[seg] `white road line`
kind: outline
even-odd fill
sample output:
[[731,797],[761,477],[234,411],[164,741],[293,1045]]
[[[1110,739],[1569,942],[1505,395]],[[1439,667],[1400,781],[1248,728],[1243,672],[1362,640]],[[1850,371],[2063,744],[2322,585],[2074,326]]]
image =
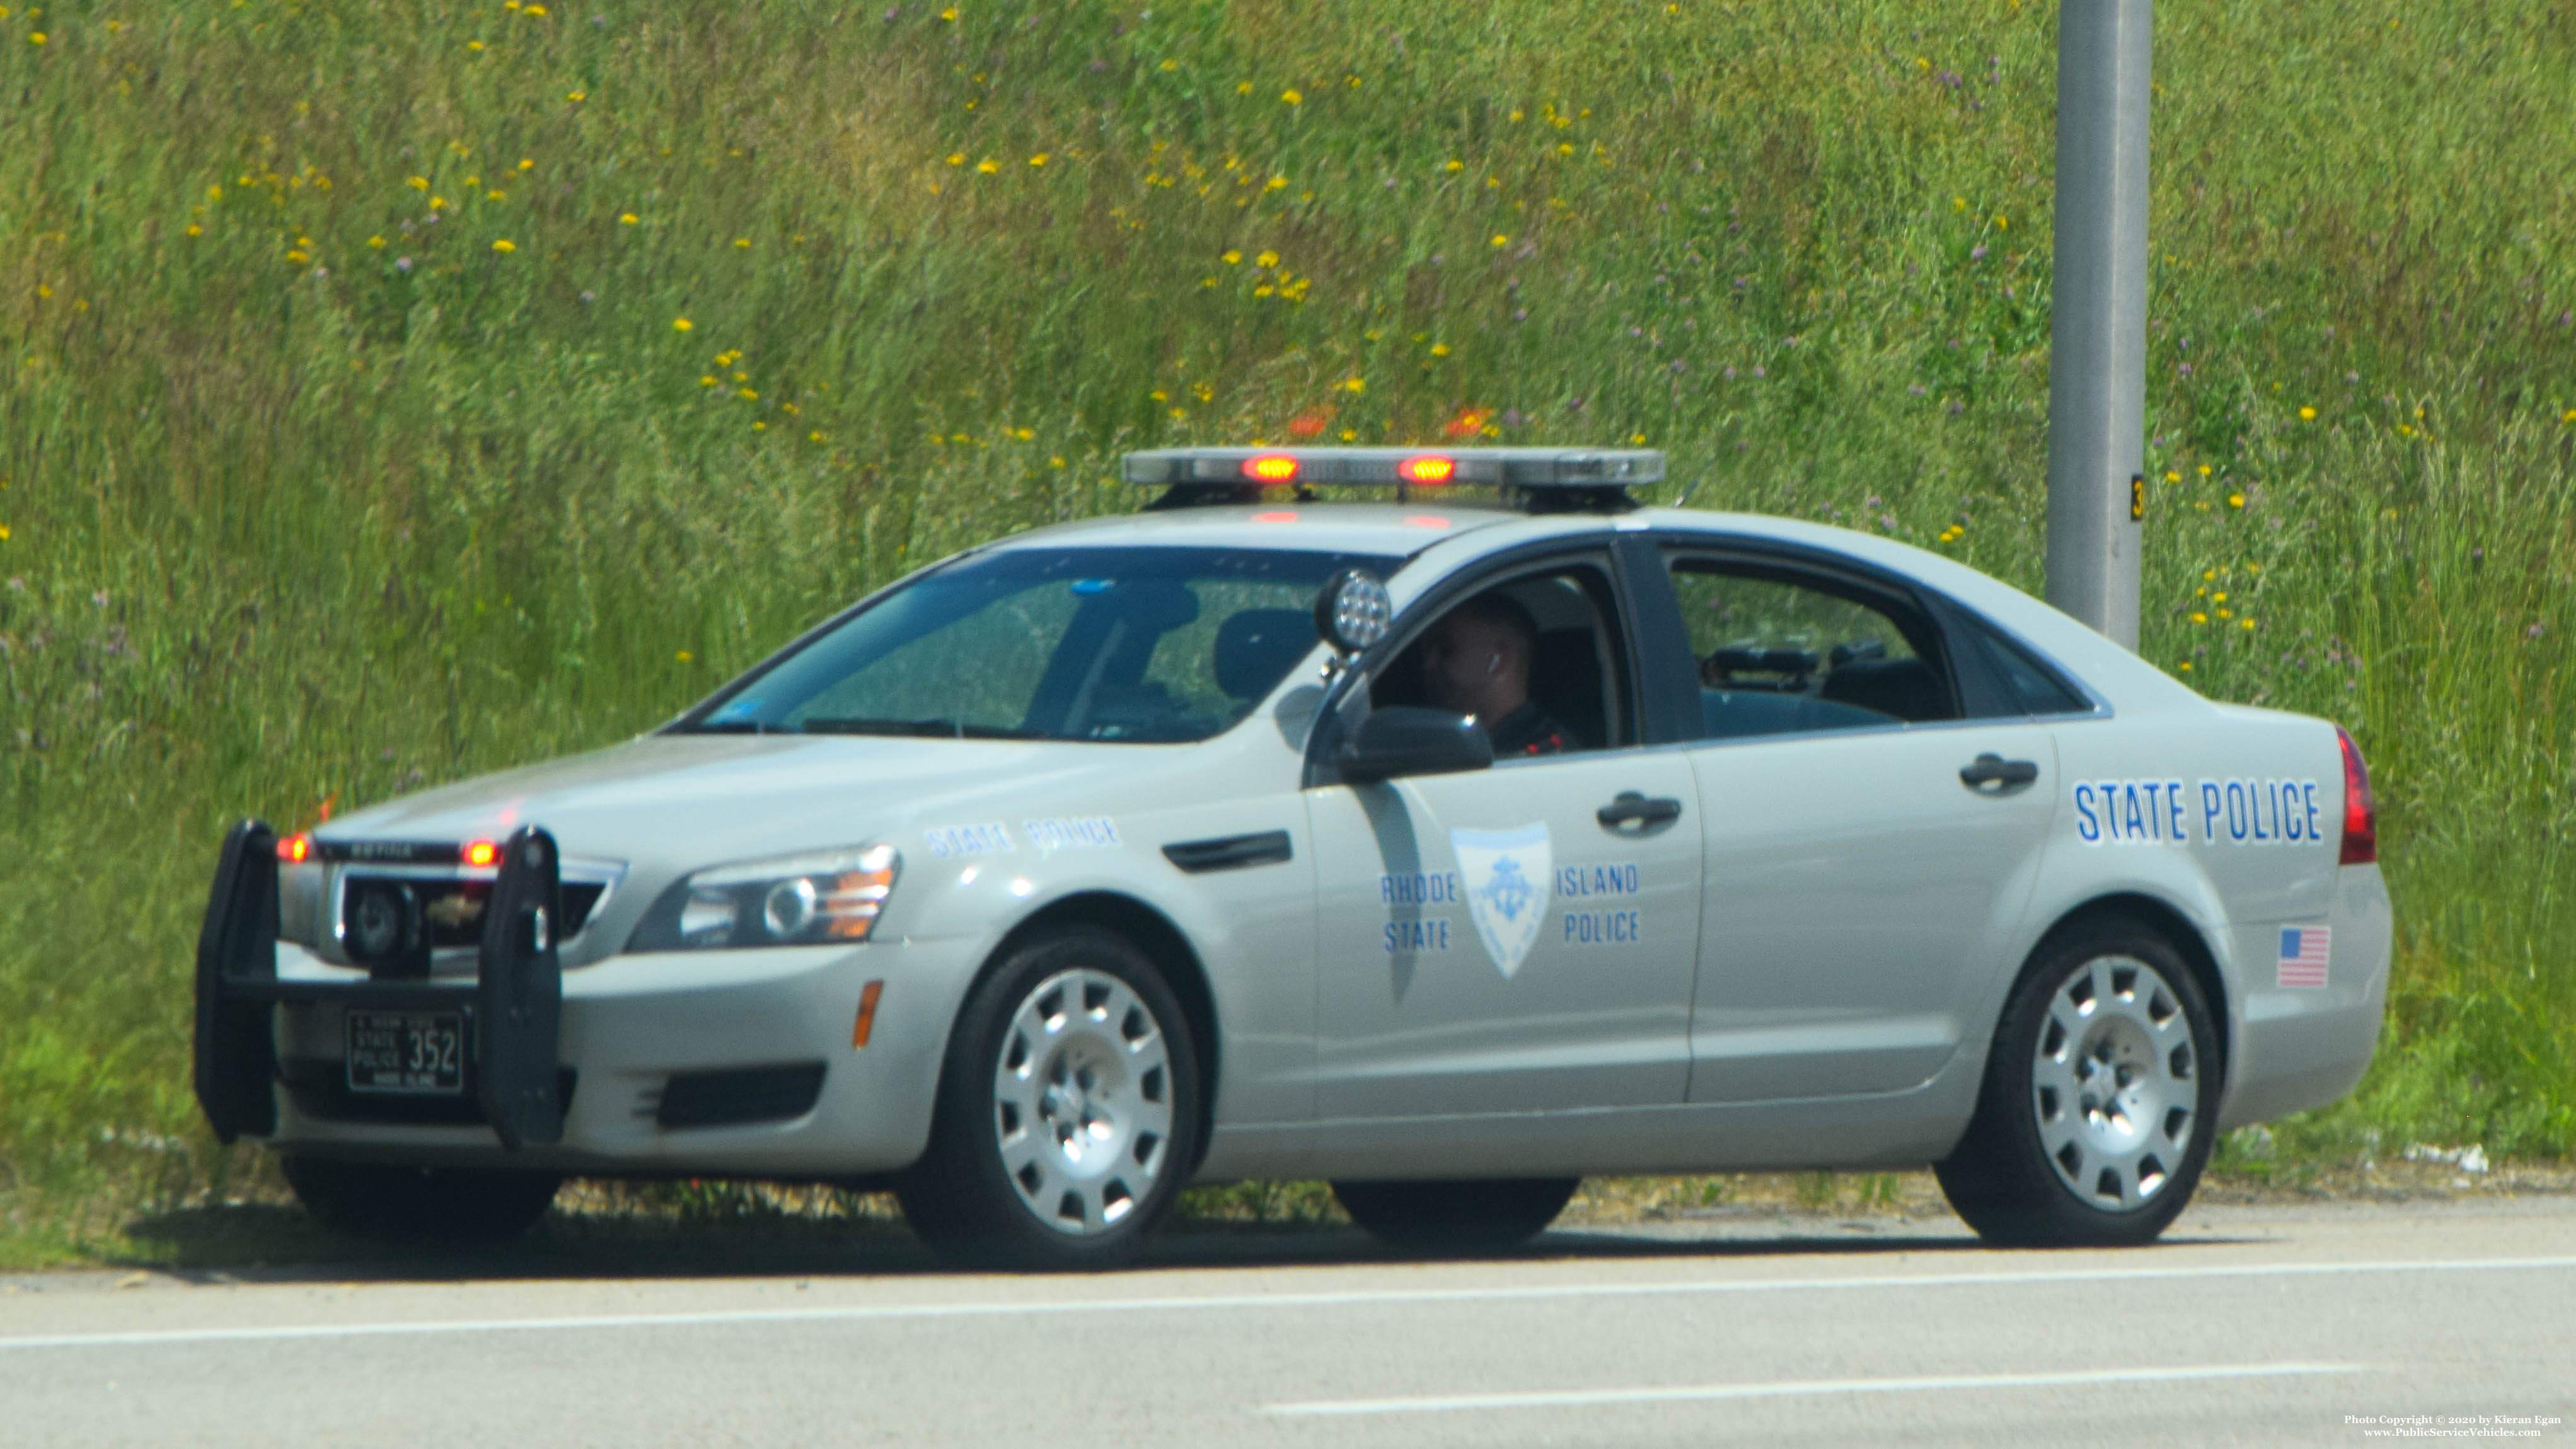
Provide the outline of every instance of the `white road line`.
[[1331,1417],[1603,1406],[1818,1396],[2056,1387],[2347,1374],[2365,1371],[2358,1365],[2275,1363],[2003,1375],[1807,1381],[1500,1394],[1273,1404],[1261,1407],[1260,1413],[1285,1417]]
[[1534,1302],[1792,1292],[2019,1286],[2345,1275],[2526,1271],[2576,1269],[2576,1255],[2488,1259],[2222,1265],[1972,1273],[1890,1274],[1825,1278],[1723,1280],[1674,1283],[1595,1283],[1486,1288],[1388,1290],[736,1310],[460,1320],[295,1324],[252,1327],[114,1331],[0,1337],[0,1352],[13,1351],[463,1334],[1052,1316],[1056,1315]]

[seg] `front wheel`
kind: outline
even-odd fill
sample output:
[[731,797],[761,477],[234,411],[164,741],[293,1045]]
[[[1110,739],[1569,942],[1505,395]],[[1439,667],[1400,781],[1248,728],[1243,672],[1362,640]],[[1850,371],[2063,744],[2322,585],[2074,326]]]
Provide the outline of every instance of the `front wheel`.
[[1990,1054],[1976,1115],[1957,1149],[1934,1170],[1954,1210],[1987,1241],[2008,1246],[2132,1246],[2152,1242],[2186,1206],[2211,1151],[2220,1079],[2213,1019],[2188,964],[2163,935],[2132,921],[2108,920],[2090,924],[2045,947],[2007,1005]]
[[1497,1180],[1334,1181],[1332,1191],[1355,1223],[1384,1244],[1408,1251],[1441,1254],[1496,1252],[1518,1247],[1545,1229],[1557,1217],[1580,1184],[1577,1178]]
[[1106,1266],[1126,1256],[1170,1206],[1196,1162],[1200,1128],[1200,1075],[1188,1021],[1154,962],[1123,937],[1089,927],[1046,935],[1014,951],[970,996],[954,1031],[943,1069],[929,1150],[896,1187],[907,1220],[924,1241],[948,1258],[980,1266],[1043,1270]]
[[547,1212],[563,1180],[558,1174],[529,1171],[410,1167],[350,1162],[296,1155],[283,1158],[281,1171],[308,1213],[340,1231],[398,1241],[455,1244],[491,1244],[517,1237]]

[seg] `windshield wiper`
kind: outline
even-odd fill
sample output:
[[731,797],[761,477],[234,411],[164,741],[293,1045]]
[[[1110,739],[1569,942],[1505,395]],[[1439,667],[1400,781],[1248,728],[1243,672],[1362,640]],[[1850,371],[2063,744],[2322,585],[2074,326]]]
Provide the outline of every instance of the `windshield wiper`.
[[856,718],[803,720],[798,727],[806,733],[872,735],[935,738],[1026,739],[1039,737],[1033,731],[967,723],[947,717],[907,720]]
[[686,727],[680,733],[733,734],[763,734],[771,732],[770,726],[758,721],[707,721]]

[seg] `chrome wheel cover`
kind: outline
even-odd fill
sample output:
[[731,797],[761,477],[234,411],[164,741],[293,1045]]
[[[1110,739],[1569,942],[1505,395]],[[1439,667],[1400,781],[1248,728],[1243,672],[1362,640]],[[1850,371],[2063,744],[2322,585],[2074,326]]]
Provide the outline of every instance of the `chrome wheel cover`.
[[993,1124],[1002,1167],[1033,1217],[1070,1237],[1092,1236],[1114,1229],[1139,1206],[1169,1163],[1173,1089],[1166,1037],[1151,1009],[1129,984],[1106,972],[1078,968],[1047,976],[1022,999],[1003,1034],[994,1070]]
[[2077,967],[2052,992],[2033,1056],[2031,1090],[2040,1145],[2062,1183],[2079,1199],[2107,1213],[2139,1209],[2157,1197],[2185,1161],[2197,1121],[2201,1055],[2188,1015],[2173,987],[2152,965],[2131,956],[2104,954]]

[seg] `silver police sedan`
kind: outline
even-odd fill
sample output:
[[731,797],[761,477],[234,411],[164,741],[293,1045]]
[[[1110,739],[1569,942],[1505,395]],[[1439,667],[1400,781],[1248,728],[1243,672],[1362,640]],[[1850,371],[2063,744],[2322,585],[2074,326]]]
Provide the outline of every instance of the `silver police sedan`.
[[1585,1174],[1932,1167],[1963,1218],[2000,1243],[2140,1244],[2182,1210],[2220,1130],[2336,1100],[2363,1074],[2383,1015],[2392,933],[2363,761],[2331,722],[2211,702],[2045,605],[1945,558],[1881,538],[1775,518],[1637,507],[1628,490],[1663,476],[1652,451],[1504,449],[1180,449],[1129,456],[1127,477],[1157,490],[1139,513],[1029,532],[948,558],[854,604],[651,735],[601,751],[399,798],[293,837],[244,821],[225,843],[198,955],[196,1089],[217,1133],[265,1142],[308,1207],[341,1227],[412,1236],[504,1236],[543,1213],[562,1177],[734,1176],[891,1186],[924,1239],[966,1260],[1043,1268],[1115,1261],[1195,1182],[1321,1176],[1372,1234],[1425,1251],[1506,1247],[1542,1230]]

